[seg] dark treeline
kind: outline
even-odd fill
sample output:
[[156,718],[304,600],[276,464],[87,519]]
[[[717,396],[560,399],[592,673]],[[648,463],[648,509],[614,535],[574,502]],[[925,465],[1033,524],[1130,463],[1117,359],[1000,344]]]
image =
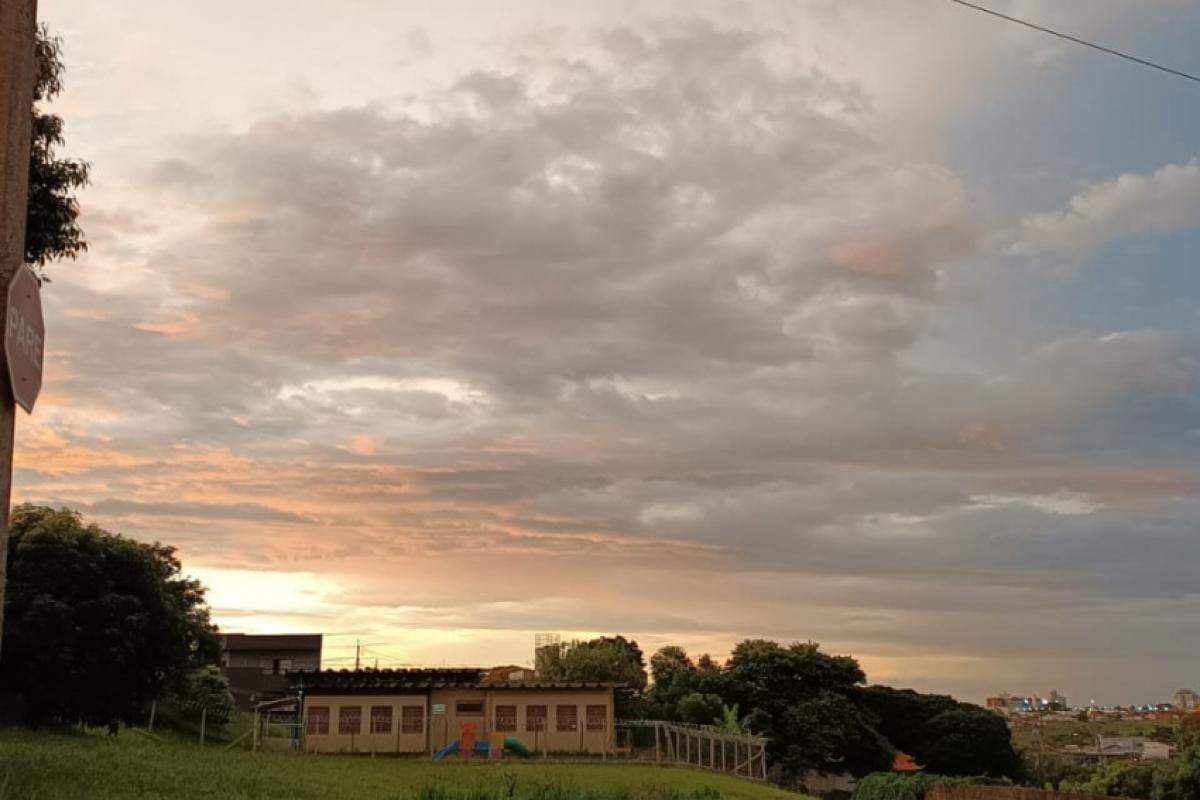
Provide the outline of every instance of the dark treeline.
[[52,722],[100,724],[141,721],[151,701],[168,698],[207,706],[217,719],[227,717],[233,703],[226,681],[217,671],[217,630],[210,620],[203,586],[184,576],[173,547],[139,542],[84,523],[79,514],[70,510],[24,505],[13,510],[8,545],[8,577],[0,668],[0,718],[14,718],[34,726]]
[[680,646],[663,647],[649,659],[649,681],[644,654],[634,641],[618,636],[556,646],[538,652],[538,672],[549,678],[577,680],[614,680],[628,685],[618,702],[618,715],[716,725],[733,732],[748,731],[770,738],[768,753],[776,781],[794,784],[809,771],[857,775],[889,769],[896,752],[905,752],[931,772],[947,775],[1017,777],[1022,764],[1012,745],[1010,729],[1001,717],[976,705],[960,702],[951,697],[867,684],[865,674],[854,657],[826,654],[815,642],[785,644],[764,640],[746,640],[737,645],[724,665],[704,654],[694,659]]

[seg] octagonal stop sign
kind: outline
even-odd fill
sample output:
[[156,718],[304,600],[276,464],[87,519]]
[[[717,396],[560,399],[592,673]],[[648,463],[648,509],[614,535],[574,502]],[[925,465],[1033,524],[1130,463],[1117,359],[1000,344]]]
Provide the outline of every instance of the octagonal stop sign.
[[44,343],[44,324],[41,305],[39,282],[29,266],[21,265],[8,284],[6,321],[4,333],[4,350],[13,398],[26,412],[31,412],[39,394],[42,382]]

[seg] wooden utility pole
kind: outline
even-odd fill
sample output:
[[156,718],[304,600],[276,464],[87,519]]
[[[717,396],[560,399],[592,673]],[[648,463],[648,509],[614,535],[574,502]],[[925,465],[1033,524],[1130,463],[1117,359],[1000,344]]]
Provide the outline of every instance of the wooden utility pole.
[[[0,149],[0,160],[0,287],[6,287],[24,260],[31,130],[31,109],[35,76],[36,0],[0,0]],[[0,371],[0,631],[2,631],[12,473],[15,414],[15,404],[5,369]],[[0,303],[0,332],[7,326],[5,306]]]

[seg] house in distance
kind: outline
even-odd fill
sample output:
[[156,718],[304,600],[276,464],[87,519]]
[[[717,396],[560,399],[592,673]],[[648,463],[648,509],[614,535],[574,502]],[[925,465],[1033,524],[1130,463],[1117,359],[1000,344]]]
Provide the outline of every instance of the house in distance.
[[221,673],[227,678],[237,706],[242,709],[250,709],[257,702],[283,694],[288,688],[287,673],[300,670],[319,670],[321,661],[322,634],[251,634],[231,633],[221,635],[219,641],[219,663]]

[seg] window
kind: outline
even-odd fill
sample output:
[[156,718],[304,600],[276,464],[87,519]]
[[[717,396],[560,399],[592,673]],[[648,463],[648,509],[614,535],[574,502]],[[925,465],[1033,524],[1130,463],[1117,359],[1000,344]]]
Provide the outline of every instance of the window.
[[495,708],[495,731],[500,732],[515,732],[517,729],[517,713],[515,705],[497,705]]
[[328,706],[314,706],[308,708],[308,714],[306,732],[309,734],[328,734],[329,730],[330,710]]
[[362,706],[344,706],[339,709],[338,730],[339,734],[360,734],[362,730]]
[[462,716],[482,716],[484,712],[484,705],[482,702],[470,701],[460,701],[456,703],[456,714]]
[[423,723],[424,711],[423,706],[403,706],[402,710],[401,729],[402,733],[423,733],[424,729]]
[[260,659],[260,666],[263,674],[273,674],[274,670],[274,662],[268,658]]
[[547,706],[543,705],[529,705],[526,709],[526,731],[542,731],[546,730],[547,718]]
[[282,674],[293,670],[293,659],[280,659],[278,662],[278,672]]
[[586,708],[586,729],[589,731],[602,731],[607,729],[607,707],[604,705],[588,705]]
[[372,706],[371,711],[371,733],[391,733],[393,722],[393,708],[390,706]]
[[578,708],[574,705],[558,705],[556,708],[556,729],[559,731],[576,731],[578,728]]

